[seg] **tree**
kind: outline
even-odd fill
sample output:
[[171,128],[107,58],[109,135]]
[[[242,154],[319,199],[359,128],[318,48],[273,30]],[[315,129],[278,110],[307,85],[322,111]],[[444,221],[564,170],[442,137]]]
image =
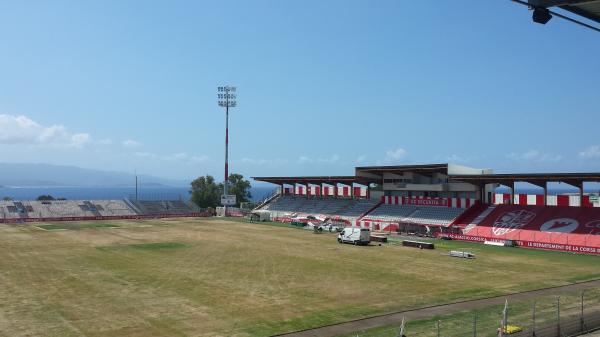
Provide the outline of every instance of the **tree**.
[[49,195],[42,195],[38,196],[36,200],[41,201],[55,200],[55,198],[53,196]]
[[[207,175],[206,176],[198,178],[191,182],[191,188],[190,192],[192,201],[200,207],[204,208],[221,206],[221,196],[224,190],[224,183],[216,184],[213,176]],[[249,181],[244,179],[243,175],[237,174],[231,174],[229,177],[229,189],[228,193],[231,195],[236,195],[236,206],[239,206],[243,202],[249,201],[251,197],[250,189],[251,185]]]
[[196,179],[191,182],[191,188],[190,192],[191,196],[191,200],[197,205],[202,208],[215,207],[220,204],[220,199],[221,191],[220,186],[216,184],[213,177],[209,175],[204,177],[200,177]]
[[[251,197],[252,197],[250,191],[251,185],[249,181],[244,179],[243,175],[239,174],[230,174],[229,179],[229,195],[236,195],[236,206],[240,206],[240,203],[250,201]],[[223,184],[220,184],[221,188],[223,188]]]
[[2,199],[4,201],[12,201],[12,198],[7,196]]

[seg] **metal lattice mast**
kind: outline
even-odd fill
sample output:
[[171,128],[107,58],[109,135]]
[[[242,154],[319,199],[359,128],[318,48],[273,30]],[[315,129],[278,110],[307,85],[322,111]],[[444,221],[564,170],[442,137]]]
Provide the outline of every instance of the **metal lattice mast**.
[[229,174],[228,165],[228,122],[229,118],[228,111],[230,107],[234,107],[237,105],[236,96],[236,87],[230,86],[222,86],[218,88],[218,105],[225,108],[226,121],[225,146],[225,155],[224,178],[224,195],[228,195],[229,180],[228,178]]

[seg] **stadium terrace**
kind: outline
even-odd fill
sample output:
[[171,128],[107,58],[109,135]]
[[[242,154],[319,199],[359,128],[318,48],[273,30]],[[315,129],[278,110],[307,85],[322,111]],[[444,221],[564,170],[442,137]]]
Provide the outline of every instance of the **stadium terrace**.
[[[303,216],[334,217],[354,226],[369,228],[374,231],[399,232],[478,242],[510,243],[525,247],[600,254],[600,202],[597,194],[584,193],[584,182],[600,182],[600,173],[566,173],[494,174],[491,169],[478,169],[452,164],[428,164],[421,165],[355,167],[355,176],[252,177],[256,180],[278,185],[278,193],[264,202],[258,209],[270,211],[272,220],[289,221],[292,217]],[[571,185],[578,189],[578,193],[552,195],[548,193],[548,185],[553,181]],[[543,194],[515,194],[515,184],[519,182],[527,182],[543,189]],[[508,187],[510,193],[495,193],[496,188],[502,185]]]
[[58,200],[36,201],[0,201],[0,223],[19,223],[53,221],[107,220],[134,219],[157,218],[187,217],[208,216],[207,212],[190,203],[181,200],[161,201],[151,201],[130,199],[126,198],[122,200]]

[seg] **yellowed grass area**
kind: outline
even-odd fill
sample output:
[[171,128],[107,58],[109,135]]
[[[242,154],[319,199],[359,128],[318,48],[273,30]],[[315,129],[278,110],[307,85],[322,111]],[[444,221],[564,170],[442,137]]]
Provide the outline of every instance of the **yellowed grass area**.
[[216,219],[178,219],[143,221],[111,221],[120,228],[98,228],[71,230],[45,231],[33,225],[0,225],[0,336],[260,336],[356,318],[361,316],[435,303],[440,303],[562,284],[599,276],[598,257],[473,246],[468,247],[479,256],[475,261],[444,257],[441,250],[428,251],[389,245],[362,247],[339,245],[332,234],[316,235],[309,231]]

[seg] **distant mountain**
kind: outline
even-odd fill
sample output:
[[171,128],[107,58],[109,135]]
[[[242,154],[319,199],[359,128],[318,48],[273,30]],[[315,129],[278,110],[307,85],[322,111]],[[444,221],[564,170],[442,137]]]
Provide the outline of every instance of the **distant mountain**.
[[[62,186],[85,187],[110,187],[133,186],[135,183],[135,176],[130,173],[86,169],[73,166],[68,166],[44,164],[24,164],[0,163],[0,186],[9,187],[43,187]],[[190,181],[161,178],[147,175],[138,175],[138,180],[139,186],[172,186],[176,187],[189,185]]]

